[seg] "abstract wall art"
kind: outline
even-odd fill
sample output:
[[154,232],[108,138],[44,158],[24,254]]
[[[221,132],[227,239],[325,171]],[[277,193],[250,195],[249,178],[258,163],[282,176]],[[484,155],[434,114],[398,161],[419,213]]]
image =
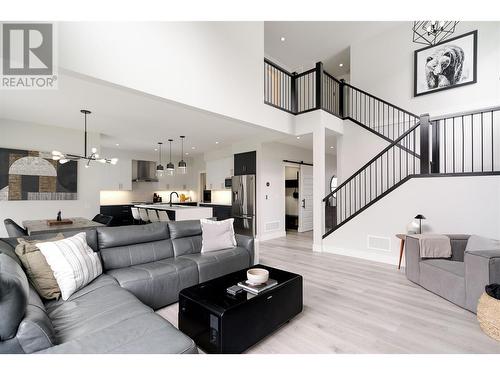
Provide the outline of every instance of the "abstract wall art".
[[61,164],[53,160],[50,153],[45,152],[0,148],[0,201],[31,200],[77,200],[77,168],[78,166],[76,161],[69,161],[65,164]]

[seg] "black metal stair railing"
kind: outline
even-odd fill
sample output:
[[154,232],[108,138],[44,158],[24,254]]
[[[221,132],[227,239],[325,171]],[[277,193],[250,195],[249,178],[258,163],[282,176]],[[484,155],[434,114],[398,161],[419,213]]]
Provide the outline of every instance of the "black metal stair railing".
[[344,113],[344,117],[347,118],[370,131],[380,136],[390,142],[392,142],[418,122],[419,116],[414,114],[373,95],[357,88],[345,82],[344,97],[345,106]]
[[430,128],[431,148],[430,162],[431,168],[430,173],[449,174],[455,175],[460,174],[483,174],[500,172],[500,106],[447,115],[428,119]]
[[403,183],[413,175],[420,174],[421,162],[419,157],[420,151],[420,123],[417,123],[402,134],[373,158],[353,174],[323,199],[325,206],[325,229],[323,238],[327,236]]
[[321,62],[317,63],[315,67],[299,74],[291,73],[268,60],[264,59],[264,103],[296,115],[319,109],[323,110],[342,119],[348,119],[360,126],[389,142],[393,141],[412,126],[418,122],[418,116],[343,81],[337,79],[324,70]]

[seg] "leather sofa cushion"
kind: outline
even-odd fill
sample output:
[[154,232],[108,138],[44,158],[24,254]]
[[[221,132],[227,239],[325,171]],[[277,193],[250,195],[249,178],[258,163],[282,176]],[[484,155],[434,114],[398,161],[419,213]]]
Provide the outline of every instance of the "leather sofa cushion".
[[50,347],[55,345],[55,331],[52,322],[48,316],[44,305],[34,288],[30,287],[27,309],[25,315],[18,328],[16,338],[24,353],[33,353]]
[[170,239],[156,241],[102,249],[101,254],[102,263],[105,270],[110,270],[127,267],[160,260],[173,257],[174,253],[172,242]]
[[202,231],[200,221],[198,220],[187,220],[183,221],[178,221],[180,222],[172,221],[168,222],[168,226],[170,231],[170,235],[172,239],[176,239],[180,238],[196,236],[201,236]]
[[[110,326],[116,325],[123,321],[151,311],[151,309],[141,303],[132,294],[120,287],[110,276],[102,275],[74,294],[66,301],[52,301],[46,304],[47,313],[53,324],[57,344],[62,344],[66,342],[97,333]],[[124,336],[129,333],[123,332]]]
[[67,354],[117,354],[186,354],[197,353],[197,348],[192,340],[174,327],[167,321],[153,312],[148,312],[126,319],[116,319],[115,323],[102,328],[100,331],[83,335],[73,340],[57,346],[48,349],[39,353],[45,353],[56,354],[60,353]]
[[114,227],[103,227],[97,228],[97,232],[99,249],[101,250],[114,247],[132,245],[149,242],[165,240],[169,238],[168,224],[161,222],[153,223],[144,225],[137,225]]
[[29,287],[28,281],[26,276],[20,265],[8,255],[2,253],[0,256],[0,341],[4,341],[13,338],[16,334],[19,325],[25,314],[27,308]]
[[420,285],[426,289],[460,306],[465,306],[465,266],[464,262],[458,262],[441,259],[429,259],[420,262]]
[[200,235],[195,236],[180,238],[173,239],[172,242],[174,253],[176,257],[183,255],[190,254],[200,253],[202,245],[202,236]]
[[111,270],[107,273],[113,277],[119,282],[121,286],[129,291],[147,305],[155,309],[159,308],[178,301],[178,294],[181,289],[198,284],[198,272],[196,263],[186,259],[178,258],[171,258],[159,261],[117,269]]
[[229,249],[221,250],[200,254],[192,254],[184,255],[179,258],[189,259],[197,264],[199,275],[199,283],[204,282],[251,266],[250,260],[250,256],[247,250],[241,247],[237,247]]

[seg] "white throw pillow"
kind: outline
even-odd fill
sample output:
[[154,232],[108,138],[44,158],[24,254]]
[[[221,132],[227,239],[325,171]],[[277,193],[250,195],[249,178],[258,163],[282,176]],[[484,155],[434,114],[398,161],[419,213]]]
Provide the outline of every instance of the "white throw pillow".
[[36,245],[44,256],[53,273],[61,292],[62,299],[66,300],[75,292],[88,284],[102,273],[102,266],[98,254],[93,251],[88,245],[86,239],[86,234],[83,232],[72,237],[57,241],[40,243]]
[[231,248],[236,246],[235,235],[233,225],[234,219],[233,218],[221,221],[216,221],[204,219],[200,219],[202,230],[202,246],[201,253]]

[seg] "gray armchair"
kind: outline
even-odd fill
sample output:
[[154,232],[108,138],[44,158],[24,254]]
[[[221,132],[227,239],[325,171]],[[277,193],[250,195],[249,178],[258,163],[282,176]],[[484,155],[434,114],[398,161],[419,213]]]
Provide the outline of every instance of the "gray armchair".
[[451,258],[444,259],[440,258],[420,258],[419,239],[408,236],[406,240],[405,260],[406,264],[406,275],[409,280],[420,285],[426,289],[476,314],[477,303],[486,285],[500,282],[500,242],[482,237],[465,235],[449,235],[451,243],[452,253]]

